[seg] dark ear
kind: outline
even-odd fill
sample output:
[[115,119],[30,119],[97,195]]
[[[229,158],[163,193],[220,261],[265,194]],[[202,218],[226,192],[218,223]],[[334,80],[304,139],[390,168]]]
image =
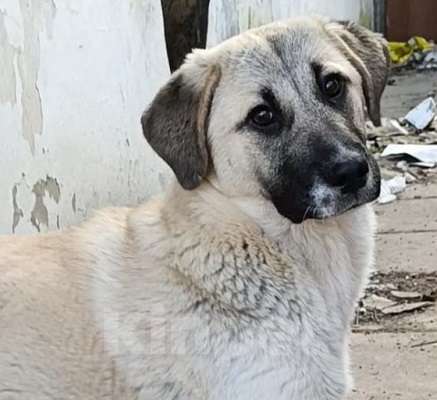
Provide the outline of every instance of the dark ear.
[[390,66],[390,61],[387,43],[381,35],[373,32],[353,22],[338,22],[336,23],[328,23],[326,26],[328,32],[333,38],[337,46],[348,59],[361,75],[363,84],[363,90],[369,117],[375,126],[381,126],[380,102],[386,83]]
[[211,105],[214,93],[220,78],[220,70],[218,66],[195,65],[194,64],[183,66],[174,73],[170,80],[158,93],[150,106],[144,113],[141,120],[144,135],[150,145],[156,152],[172,169],[183,188],[190,190],[196,188],[208,173],[209,159],[206,136]]

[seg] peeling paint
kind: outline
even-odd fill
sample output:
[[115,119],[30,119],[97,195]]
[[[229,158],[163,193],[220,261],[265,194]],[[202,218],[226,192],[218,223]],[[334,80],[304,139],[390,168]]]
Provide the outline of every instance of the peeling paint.
[[6,12],[0,9],[0,79],[0,103],[8,103],[15,104],[17,100],[16,89],[16,84],[15,61],[17,53],[17,49],[9,43],[9,40],[5,24],[5,20]]
[[52,199],[58,204],[60,199],[61,193],[59,184],[55,178],[50,178],[52,177],[48,176],[47,175],[45,183],[46,185],[45,189],[51,199]]
[[23,210],[18,206],[17,200],[18,184],[14,184],[12,191],[13,211],[13,217],[12,232],[15,233],[15,230],[19,223],[21,218],[25,217],[24,216]]
[[45,195],[45,189],[43,183],[45,181],[38,181],[34,186],[32,190],[35,197],[35,201],[33,209],[31,213],[31,222],[34,227],[41,233],[41,225],[49,226],[48,210],[44,203],[43,199]]
[[34,227],[41,233],[41,224],[49,228],[49,219],[48,210],[44,202],[44,198],[48,193],[49,198],[53,199],[56,203],[59,203],[61,193],[59,184],[56,179],[49,176],[47,176],[45,180],[42,179],[35,183],[33,187],[32,191],[35,197],[35,201],[33,209],[31,213],[31,222]]
[[53,0],[19,0],[19,5],[23,20],[24,40],[23,47],[20,51],[18,58],[18,70],[20,75],[22,91],[21,95],[22,115],[22,124],[23,136],[29,144],[32,154],[35,155],[35,136],[42,134],[43,128],[43,120],[42,103],[38,85],[38,76],[40,64],[40,43],[39,34],[45,28],[50,38],[52,31],[52,26],[56,13],[56,6]]
[[72,208],[74,213],[78,212],[77,211],[76,204],[76,193],[74,193],[72,197]]
[[[0,234],[26,234],[49,231],[79,223],[94,209],[109,205],[130,205],[136,202],[137,192],[146,198],[160,191],[157,173],[161,170],[171,174],[162,161],[150,154],[151,150],[144,145],[137,118],[144,104],[150,102],[160,86],[169,76],[161,9],[159,0],[124,0],[116,8],[111,0],[89,1],[63,0],[0,0],[0,137],[4,139],[0,149],[0,172],[0,197],[0,204],[4,206],[0,218]],[[134,76],[149,76],[140,85]],[[59,180],[60,190],[55,180],[47,179],[46,174]],[[20,178],[22,170],[26,172],[26,182]],[[74,25],[74,39],[70,34]]]

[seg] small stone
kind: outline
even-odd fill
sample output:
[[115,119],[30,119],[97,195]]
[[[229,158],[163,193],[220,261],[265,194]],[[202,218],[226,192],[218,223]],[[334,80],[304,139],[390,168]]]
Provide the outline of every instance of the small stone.
[[390,292],[392,296],[398,299],[406,299],[404,300],[418,299],[422,298],[422,294],[418,292],[399,291],[393,290]]
[[428,307],[434,304],[433,302],[425,301],[426,302],[422,302],[408,303],[387,307],[381,310],[383,314],[387,315],[392,314],[399,314],[416,310],[426,307]]
[[384,285],[384,289],[385,288],[389,290],[396,290],[397,288],[397,286],[391,283],[388,283]]

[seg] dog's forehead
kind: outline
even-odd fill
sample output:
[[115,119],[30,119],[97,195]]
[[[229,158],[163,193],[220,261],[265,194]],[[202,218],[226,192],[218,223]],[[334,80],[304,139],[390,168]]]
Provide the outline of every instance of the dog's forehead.
[[254,84],[269,81],[274,81],[291,78],[298,73],[303,80],[314,64],[331,69],[335,72],[341,72],[350,76],[352,80],[359,79],[358,75],[343,53],[337,48],[332,38],[327,34],[322,21],[315,19],[303,19],[298,21],[274,23],[244,33],[238,37],[226,47],[228,60],[226,68],[230,70],[233,79],[239,78],[240,83],[247,81],[243,78],[249,74]]

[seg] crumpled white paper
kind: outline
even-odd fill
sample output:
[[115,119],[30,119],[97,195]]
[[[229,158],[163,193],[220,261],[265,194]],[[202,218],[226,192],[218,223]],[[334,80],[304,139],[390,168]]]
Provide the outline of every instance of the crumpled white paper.
[[380,204],[386,204],[395,201],[397,198],[396,194],[403,192],[406,188],[407,183],[406,182],[406,178],[403,176],[397,176],[393,178],[388,180],[381,179],[381,190],[380,195],[377,201]]
[[404,118],[407,121],[416,128],[421,130],[426,128],[433,120],[436,114],[436,109],[437,107],[433,97],[429,97],[423,101],[410,111],[407,114]]

